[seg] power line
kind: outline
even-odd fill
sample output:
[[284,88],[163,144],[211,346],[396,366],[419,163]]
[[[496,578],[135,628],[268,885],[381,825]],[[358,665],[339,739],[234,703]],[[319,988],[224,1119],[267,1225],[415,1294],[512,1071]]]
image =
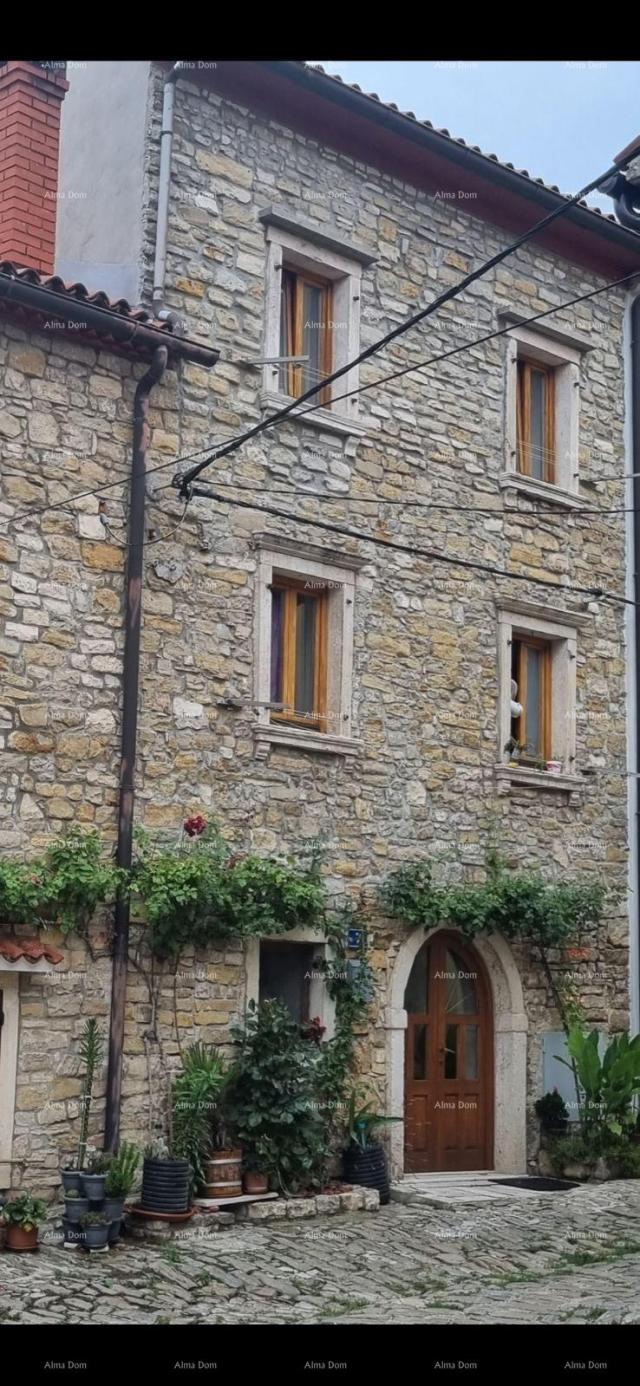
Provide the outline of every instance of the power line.
[[[360,393],[415,370],[429,366],[494,338],[502,336],[514,329],[508,326],[476,339],[462,343],[448,351],[405,368],[388,376],[383,376],[341,397],[346,398],[353,393]],[[7,525],[18,522],[30,516],[64,508],[78,500],[97,495],[121,485],[127,484],[128,476],[74,494],[59,502],[51,503],[41,507],[32,507],[16,516],[4,519]],[[538,314],[533,315],[517,324],[521,327],[554,314],[566,308],[620,286],[637,277],[640,270],[620,279],[606,284],[585,294],[577,296]],[[210,445],[147,469],[147,477],[190,460],[209,450]],[[624,474],[619,480],[624,480],[639,474]],[[229,441],[241,440],[242,435],[233,435]],[[302,413],[310,413],[322,406],[314,406]],[[174,486],[174,482],[167,484]]]
[[298,516],[271,506],[258,505],[254,502],[240,500],[223,496],[209,488],[198,486],[190,490],[194,498],[200,496],[228,505],[249,509],[318,528],[367,543],[371,543],[416,557],[423,557],[431,560],[512,580],[536,584],[565,594],[571,592],[597,599],[604,598],[624,604],[635,605],[634,601],[616,593],[609,593],[598,587],[589,588],[556,582],[540,577],[513,572],[473,560],[443,554],[438,551],[400,544],[393,540],[377,535],[369,535],[360,531],[316,518]]
[[[195,465],[180,480],[179,490],[184,494],[185,490],[208,465],[235,450],[239,446],[285,418],[304,402],[312,398],[358,365],[369,359],[420,322],[435,312],[525,244],[543,229],[563,215],[574,205],[608,178],[619,174],[620,168],[616,163],[573,196],[526,231],[516,240],[490,258],[475,270],[466,275],[457,285],[452,286],[439,295],[428,305],[379,339],[354,358],[312,386],[299,397],[244,433],[236,443],[228,443],[211,455]],[[630,155],[620,167],[630,160]]]

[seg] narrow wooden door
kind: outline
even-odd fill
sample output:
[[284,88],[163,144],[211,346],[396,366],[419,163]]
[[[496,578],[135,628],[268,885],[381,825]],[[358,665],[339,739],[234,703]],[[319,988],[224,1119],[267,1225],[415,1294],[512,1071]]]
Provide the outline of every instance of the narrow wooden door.
[[441,932],[424,944],[416,956],[405,994],[405,1008],[408,1014],[405,1063],[405,1170],[410,1171],[435,1171],[478,1170],[492,1167],[493,1097],[493,1031],[490,994],[487,978],[477,953],[454,934]]

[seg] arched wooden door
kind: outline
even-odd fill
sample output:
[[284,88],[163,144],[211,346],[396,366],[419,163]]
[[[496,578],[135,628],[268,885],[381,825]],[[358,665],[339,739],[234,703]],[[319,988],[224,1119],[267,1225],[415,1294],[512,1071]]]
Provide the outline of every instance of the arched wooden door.
[[458,935],[443,931],[433,936],[418,950],[405,992],[405,1008],[408,1014],[405,1060],[405,1171],[447,1171],[488,1169],[493,1165],[493,1026],[490,987],[482,964],[474,949],[461,941]]

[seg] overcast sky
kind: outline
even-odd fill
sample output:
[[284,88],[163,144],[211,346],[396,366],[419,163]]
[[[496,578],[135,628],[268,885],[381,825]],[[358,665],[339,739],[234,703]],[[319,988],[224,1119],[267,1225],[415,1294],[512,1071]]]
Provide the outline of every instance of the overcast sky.
[[[573,193],[610,165],[612,158],[640,132],[640,62],[561,61],[541,62],[326,61],[313,59],[329,71],[406,110],[499,157],[560,188],[564,193]],[[591,194],[589,200],[610,212],[613,204],[605,195]]]

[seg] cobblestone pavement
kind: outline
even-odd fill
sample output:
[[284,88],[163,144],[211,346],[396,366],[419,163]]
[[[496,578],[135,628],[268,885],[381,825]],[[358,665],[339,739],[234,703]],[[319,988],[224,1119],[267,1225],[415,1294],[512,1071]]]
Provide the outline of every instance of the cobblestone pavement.
[[127,1241],[105,1254],[63,1249],[57,1242],[47,1241],[36,1256],[0,1253],[0,1321],[4,1323],[487,1323],[639,1323],[640,1182],[622,1181],[599,1187],[583,1187],[568,1194],[544,1195],[493,1204],[441,1208],[392,1205],[375,1214],[350,1214],[298,1223],[255,1224],[190,1235],[161,1247]]

